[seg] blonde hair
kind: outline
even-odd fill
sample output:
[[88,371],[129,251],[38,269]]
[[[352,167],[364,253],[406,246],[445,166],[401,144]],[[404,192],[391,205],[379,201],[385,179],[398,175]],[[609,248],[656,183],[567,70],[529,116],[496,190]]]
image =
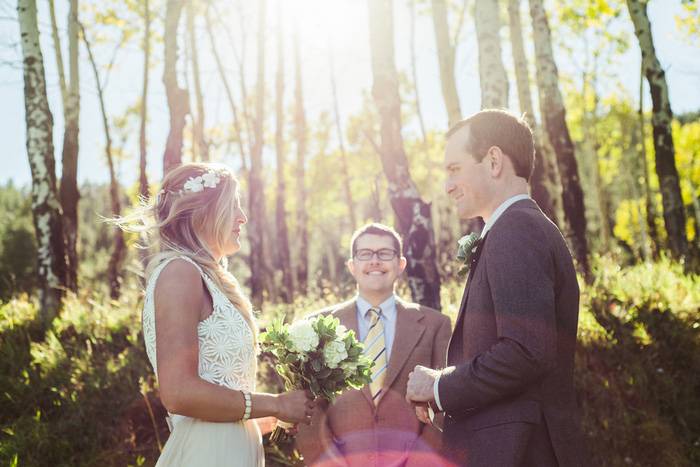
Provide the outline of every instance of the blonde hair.
[[[185,256],[193,260],[227,297],[249,325],[256,337],[257,330],[250,301],[245,297],[237,280],[227,269],[228,260],[225,255],[218,259],[203,237],[206,226],[213,226],[214,240],[218,251],[225,251],[225,245],[236,222],[233,204],[239,202],[239,184],[232,170],[223,165],[210,163],[187,163],[174,168],[167,173],[153,204],[143,199],[130,215],[111,220],[125,231],[145,232],[148,236],[148,246],[157,247],[159,251],[150,258],[146,271],[147,281],[158,266],[171,258]],[[205,174],[215,174],[219,180],[214,187],[200,184],[198,192],[185,186]]]

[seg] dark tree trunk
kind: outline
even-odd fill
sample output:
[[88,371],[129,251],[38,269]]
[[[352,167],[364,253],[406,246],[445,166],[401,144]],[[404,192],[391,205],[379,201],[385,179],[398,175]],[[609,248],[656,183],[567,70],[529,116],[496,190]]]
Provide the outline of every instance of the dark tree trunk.
[[440,310],[440,282],[436,264],[436,254],[430,209],[430,205],[422,201],[417,188],[411,177],[401,135],[400,104],[398,77],[394,63],[393,30],[391,1],[385,0],[368,0],[369,8],[372,67],[374,80],[372,91],[380,117],[381,146],[380,151],[383,168],[388,181],[389,198],[396,217],[398,230],[404,237],[408,282],[415,302]]
[[586,239],[586,226],[585,209],[574,150],[566,122],[562,97],[558,85],[558,72],[553,57],[550,32],[546,15],[541,0],[530,0],[530,11],[532,19],[535,44],[538,86],[540,93],[541,110],[550,142],[555,151],[562,187],[562,204],[566,223],[570,232],[568,238],[573,257],[577,262],[577,268],[587,281],[592,280],[588,258],[588,247]]
[[62,174],[59,193],[63,212],[63,229],[66,243],[67,265],[67,288],[75,293],[78,289],[78,278],[77,274],[78,262],[78,255],[77,248],[79,228],[78,221],[78,205],[80,194],[77,184],[77,176],[79,145],[79,120],[80,100],[79,77],[79,56],[78,52],[79,42],[78,11],[77,0],[71,0],[68,19],[69,47],[69,60],[70,82],[66,95],[65,108],[65,122],[64,141],[62,155]]
[[279,268],[282,272],[282,277],[280,291],[280,297],[284,303],[293,303],[293,277],[291,267],[287,223],[287,213],[285,208],[286,192],[286,186],[284,174],[284,170],[286,163],[286,154],[284,146],[284,109],[283,105],[284,89],[283,33],[282,24],[282,2],[278,0],[277,5],[277,38],[278,70],[276,80],[277,97],[276,102],[276,136],[277,170],[276,213],[276,231],[275,254]]
[[139,176],[139,193],[144,199],[150,196],[146,168],[147,153],[146,144],[147,106],[147,96],[150,62],[150,19],[149,0],[144,0],[144,16],[145,30],[143,42],[144,54],[144,64],[143,87],[141,103],[141,119],[139,141],[140,147]]
[[296,76],[295,99],[296,103],[295,122],[297,145],[297,165],[296,169],[297,191],[297,201],[296,218],[297,224],[297,247],[298,261],[296,270],[297,286],[299,293],[306,294],[308,286],[308,218],[306,206],[306,182],[305,171],[307,136],[307,126],[303,102],[301,62],[298,23],[294,24],[294,38],[295,72]]
[[258,50],[256,98],[256,117],[254,127],[254,142],[251,154],[251,166],[248,179],[249,180],[250,212],[249,222],[251,233],[250,239],[251,245],[250,265],[251,273],[251,300],[254,306],[259,309],[262,305],[263,295],[267,282],[267,272],[265,258],[266,247],[265,240],[265,207],[262,176],[262,153],[264,142],[263,128],[264,122],[264,96],[265,92],[264,75],[265,38],[266,34],[265,28],[266,0],[259,1],[258,32]]
[[635,33],[638,39],[640,46],[644,71],[648,81],[653,104],[652,119],[656,167],[662,197],[663,215],[671,252],[675,258],[686,262],[686,271],[690,271],[692,262],[686,229],[686,217],[675,160],[675,151],[671,128],[671,122],[673,117],[668,94],[668,89],[665,74],[656,56],[649,20],[646,11],[646,3],[638,0],[627,0],[628,9],[635,26]]

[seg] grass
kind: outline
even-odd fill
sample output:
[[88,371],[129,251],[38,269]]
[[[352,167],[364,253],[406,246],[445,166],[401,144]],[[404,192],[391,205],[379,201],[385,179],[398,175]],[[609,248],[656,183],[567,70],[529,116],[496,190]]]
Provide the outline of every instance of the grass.
[[[134,287],[126,290],[123,299],[115,303],[98,294],[85,292],[67,298],[64,311],[46,333],[36,326],[36,304],[25,296],[0,305],[0,465],[44,465],[99,466],[154,465],[168,432],[140,330],[140,292]],[[606,258],[596,258],[595,284],[583,286],[575,380],[581,413],[595,465],[663,465],[680,466],[700,464],[700,319],[700,278],[683,276],[681,268],[666,261],[622,269]],[[260,319],[261,328],[283,314],[288,319],[339,301],[352,291],[325,289],[320,296],[301,298],[291,305],[266,305]],[[260,355],[258,390],[277,392],[282,388],[268,355]],[[281,448],[266,446],[267,465],[301,465],[293,445]],[[443,287],[443,310],[454,319],[461,296],[462,285],[454,282]]]

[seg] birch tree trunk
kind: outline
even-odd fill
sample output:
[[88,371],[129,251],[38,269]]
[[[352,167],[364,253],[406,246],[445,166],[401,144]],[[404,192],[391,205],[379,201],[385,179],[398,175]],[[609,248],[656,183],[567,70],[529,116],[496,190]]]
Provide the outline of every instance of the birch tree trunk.
[[251,301],[256,308],[260,309],[263,299],[263,292],[266,288],[267,278],[265,262],[265,233],[264,229],[265,219],[264,198],[262,176],[262,153],[264,142],[263,128],[265,111],[264,106],[265,80],[265,40],[266,0],[261,0],[258,4],[258,51],[256,97],[256,114],[254,126],[254,141],[251,153],[251,166],[249,174],[249,180],[250,212],[249,221],[251,233],[250,237],[251,249],[250,261],[251,277]]
[[296,270],[297,286],[298,290],[302,295],[306,294],[308,286],[308,216],[306,206],[306,185],[305,170],[307,138],[307,126],[303,101],[303,93],[298,22],[295,20],[293,40],[295,61],[295,77],[296,81],[295,94],[295,123],[297,146],[297,164],[296,171],[297,193],[297,206],[296,213],[298,245],[298,261]]
[[292,303],[294,288],[291,266],[287,225],[287,213],[285,208],[286,190],[284,171],[286,163],[286,154],[284,146],[284,49],[282,22],[282,0],[277,0],[277,40],[278,68],[276,82],[277,97],[276,102],[276,136],[277,170],[276,211],[276,231],[275,254],[279,268],[282,272],[282,277],[280,291],[280,297],[284,303]]
[[663,216],[671,251],[675,258],[685,262],[687,272],[691,262],[691,255],[686,230],[686,219],[683,200],[681,194],[678,174],[675,162],[675,150],[672,136],[671,123],[673,116],[669,100],[667,83],[665,79],[665,74],[656,56],[649,20],[646,11],[646,3],[639,0],[627,0],[627,4],[639,43],[642,54],[642,65],[649,84],[653,107],[652,119],[656,166],[662,196]]
[[150,60],[150,17],[149,0],[144,0],[144,23],[145,29],[143,42],[144,56],[143,88],[141,102],[139,143],[140,147],[139,175],[139,193],[144,198],[149,198],[149,188],[146,170],[147,154],[146,126],[147,124],[147,96],[149,76]]
[[[96,62],[91,51],[91,47],[84,29],[83,30],[83,38],[93,70],[97,89],[105,134],[105,153],[110,176],[110,199],[113,216],[116,217],[121,214],[121,205],[119,197],[120,186],[116,176],[114,165],[112,146],[112,142],[104,98],[104,94]],[[126,247],[123,231],[117,227],[113,227],[114,231],[113,238],[113,248],[111,257],[108,266],[107,274],[110,290],[110,296],[112,300],[117,300],[120,296],[120,275],[121,265],[126,253]]]
[[190,112],[188,92],[178,86],[176,65],[177,61],[177,47],[178,25],[185,0],[168,0],[166,9],[164,39],[164,63],[163,82],[165,86],[170,114],[170,129],[165,148],[163,163],[163,169],[165,174],[173,167],[182,164],[183,131],[186,122],[185,117]]
[[462,119],[461,114],[459,98],[457,92],[454,73],[455,49],[449,38],[449,30],[447,18],[447,9],[445,0],[432,0],[432,14],[439,62],[442,91],[448,115],[448,126],[450,127]]
[[338,136],[341,159],[341,173],[343,180],[343,185],[346,203],[348,206],[350,229],[354,231],[358,227],[356,213],[350,185],[350,179],[349,170],[345,148],[342,127],[340,119],[337,94],[334,68],[333,51],[329,47],[330,72],[335,121]]
[[369,9],[370,37],[373,83],[372,93],[380,115],[381,155],[382,163],[388,182],[389,198],[397,220],[398,230],[404,238],[408,282],[415,302],[440,310],[440,282],[437,270],[434,236],[430,211],[430,205],[423,202],[416,186],[411,177],[401,134],[399,83],[394,61],[393,30],[393,13],[390,0],[368,0]]
[[195,11],[195,7],[192,3],[188,3],[187,8],[187,27],[190,41],[191,61],[193,75],[197,113],[195,117],[193,127],[194,137],[201,161],[209,161],[209,147],[204,132],[204,122],[205,118],[203,104],[203,97],[201,88],[197,46],[194,23]]
[[41,52],[35,0],[18,0],[18,16],[20,28],[23,60],[27,152],[32,175],[32,209],[37,241],[38,285],[40,308],[39,318],[43,327],[48,327],[61,310],[63,293],[66,282],[67,267],[66,263],[61,211],[57,196],[54,151],[52,135],[53,131],[53,118],[48,104],[43,59]]
[[540,106],[546,130],[555,153],[562,186],[562,202],[565,220],[569,230],[569,244],[578,269],[588,281],[592,280],[588,259],[588,246],[586,240],[586,226],[585,209],[574,150],[566,122],[562,97],[558,85],[558,73],[552,52],[550,32],[546,15],[541,0],[529,0],[530,12],[532,19],[535,44],[538,89],[540,94]]
[[530,86],[531,81],[524,46],[521,23],[519,0],[508,0],[509,26],[520,110],[533,131],[535,147],[535,165],[530,181],[531,195],[548,218],[558,225],[555,196],[551,196],[555,189],[549,181],[553,176],[554,168],[551,161],[551,155],[544,144],[541,128],[536,122],[533,104],[531,99]]
[[500,24],[498,4],[497,0],[475,0],[475,21],[479,53],[479,69],[482,98],[482,109],[493,108],[508,108],[508,81],[502,61],[500,39],[499,34]]

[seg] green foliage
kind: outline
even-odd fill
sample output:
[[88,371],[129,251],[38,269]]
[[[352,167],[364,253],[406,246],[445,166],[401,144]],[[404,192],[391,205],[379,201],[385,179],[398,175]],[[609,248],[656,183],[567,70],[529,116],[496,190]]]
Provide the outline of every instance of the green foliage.
[[0,225],[0,303],[9,301],[12,297],[22,293],[31,294],[36,286],[36,245],[31,207],[31,200],[29,195],[15,188],[11,181],[6,187],[0,187],[0,217],[3,221]]
[[[0,306],[0,460],[3,465],[153,465],[158,455],[158,441],[165,443],[168,433],[140,332],[140,292],[131,287],[120,302],[111,302],[96,292],[67,297],[64,314],[45,333],[35,324],[36,304],[23,297]],[[576,362],[575,383],[584,426],[596,465],[697,465],[700,461],[700,400],[696,397],[700,384],[700,278],[685,276],[681,266],[664,259],[659,263],[622,268],[604,256],[593,261],[596,280],[591,286],[582,286],[582,301]],[[258,319],[262,330],[272,330],[271,323],[280,318],[286,322],[347,298],[351,290],[340,293],[329,288],[322,294],[297,299],[292,305],[265,303]],[[283,390],[283,382],[274,370],[275,361],[269,352],[260,353],[257,390],[275,393]],[[278,446],[265,443],[268,465],[303,465],[294,444]],[[444,312],[455,320],[464,284],[453,280],[443,286],[442,302]]]
[[700,400],[696,397],[700,386],[700,278],[684,276],[681,267],[665,259],[657,264],[646,263],[623,270],[608,259],[599,257],[596,263],[596,282],[583,290],[577,354],[576,383],[584,426],[588,434],[595,465],[697,465],[700,460]]

